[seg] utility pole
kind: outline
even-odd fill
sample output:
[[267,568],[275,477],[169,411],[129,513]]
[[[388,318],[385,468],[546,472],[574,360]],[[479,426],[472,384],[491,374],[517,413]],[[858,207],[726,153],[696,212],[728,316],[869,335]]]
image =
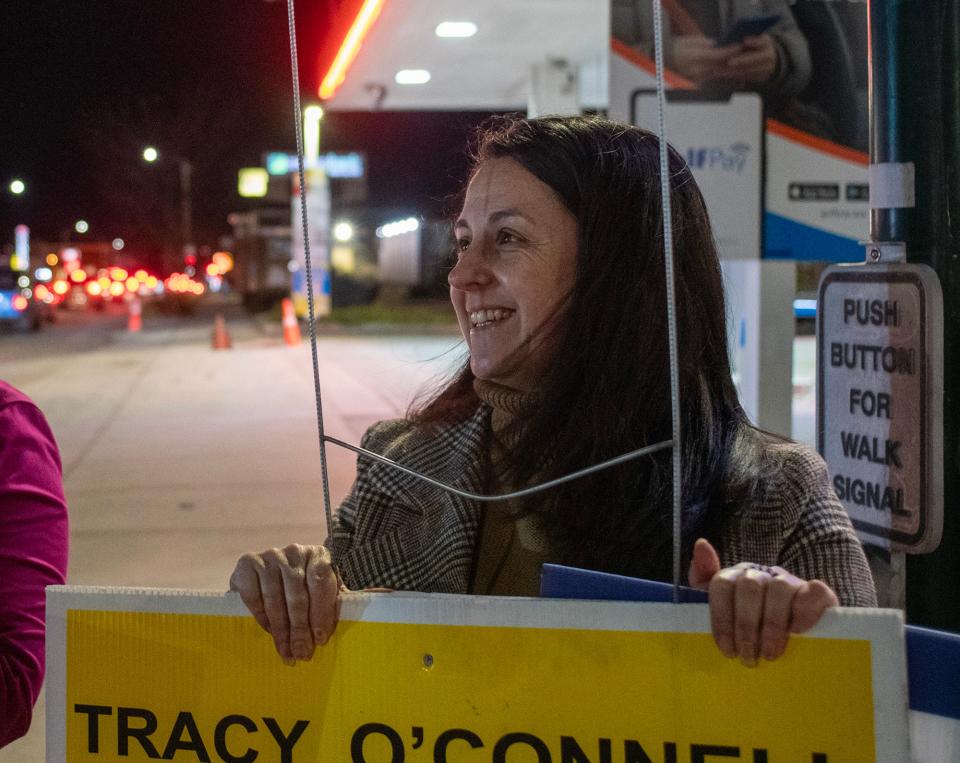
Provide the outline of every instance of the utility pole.
[[177,157],[179,169],[181,213],[181,234],[182,240],[181,244],[183,253],[192,252],[194,245],[192,231],[192,179],[193,167],[190,161]]
[[[168,267],[182,261],[185,255],[195,253],[192,229],[192,177],[194,168],[190,161],[180,156],[170,155],[171,159],[176,162],[178,167],[180,198],[180,252],[177,258],[173,259],[165,252]],[[150,165],[160,160],[160,153],[155,146],[147,146],[142,153],[142,159]]]
[[907,261],[929,265],[936,271],[942,285],[944,314],[944,448],[944,504],[943,535],[939,549],[929,554],[906,557],[906,613],[910,623],[960,632],[960,489],[960,0],[869,0],[870,50],[871,186],[878,166],[901,167],[904,203],[896,208],[871,209],[870,233],[872,242],[905,242]]

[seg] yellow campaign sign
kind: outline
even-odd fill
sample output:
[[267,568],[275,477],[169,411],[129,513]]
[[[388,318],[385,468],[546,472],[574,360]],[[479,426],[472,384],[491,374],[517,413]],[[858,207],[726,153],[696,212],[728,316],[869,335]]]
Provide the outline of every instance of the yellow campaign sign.
[[286,667],[235,596],[72,588],[49,589],[48,761],[275,761],[572,763],[716,763],[720,761],[843,763],[907,760],[907,707],[902,625],[896,612],[858,610],[830,613],[812,636],[793,639],[784,658],[750,669],[721,656],[709,635],[706,606],[506,599],[402,594],[347,596],[335,637],[308,662]]

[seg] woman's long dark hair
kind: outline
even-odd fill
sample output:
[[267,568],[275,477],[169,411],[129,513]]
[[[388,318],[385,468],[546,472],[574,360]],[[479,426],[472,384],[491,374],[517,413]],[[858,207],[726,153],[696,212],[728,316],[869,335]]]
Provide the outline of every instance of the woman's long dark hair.
[[[649,444],[672,439],[658,138],[642,129],[597,118],[545,118],[532,120],[498,117],[481,128],[474,153],[475,168],[490,158],[510,157],[551,188],[578,220],[579,248],[575,284],[556,323],[558,350],[539,388],[544,400],[536,415],[525,422],[517,446],[511,450],[510,481],[516,485],[553,478]],[[682,426],[685,562],[697,537],[716,539],[724,511],[748,491],[759,462],[758,433],[749,425],[732,382],[728,353],[724,296],[719,262],[703,198],[684,160],[671,148],[669,158],[674,235]],[[529,509],[541,513],[557,559],[568,564],[664,580],[671,576],[671,471],[669,450],[558,487]],[[409,416],[422,425],[466,417],[478,406],[469,364],[430,401]]]

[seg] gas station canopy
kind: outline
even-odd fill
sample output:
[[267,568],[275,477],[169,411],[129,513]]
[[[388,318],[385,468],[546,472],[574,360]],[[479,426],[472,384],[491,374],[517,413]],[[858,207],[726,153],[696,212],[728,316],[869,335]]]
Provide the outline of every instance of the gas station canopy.
[[[607,59],[609,44],[609,3],[604,0],[365,0],[320,91],[325,107],[337,111],[398,110],[510,110],[527,108],[539,78],[537,71],[551,70],[554,82],[560,72],[563,83],[568,83],[579,108],[604,108],[607,102]],[[470,36],[440,36],[446,32]]]

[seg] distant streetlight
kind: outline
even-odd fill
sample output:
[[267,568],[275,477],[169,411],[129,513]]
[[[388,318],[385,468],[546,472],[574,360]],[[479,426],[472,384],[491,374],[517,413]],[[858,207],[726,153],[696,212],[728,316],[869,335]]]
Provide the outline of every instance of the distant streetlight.
[[24,193],[25,189],[25,183],[20,179],[14,179],[9,185],[9,189],[12,194],[16,195],[20,195]]
[[87,221],[81,219],[76,221],[74,228],[76,232],[80,234],[86,234],[89,230],[89,225]]
[[337,242],[344,243],[350,242],[354,236],[354,229],[351,223],[344,221],[340,221],[335,224],[333,228],[333,234],[334,238]]
[[151,163],[155,162],[159,157],[158,151],[155,147],[149,146],[143,150],[142,155],[143,158],[146,162]]
[[117,251],[119,251],[123,249],[125,245],[124,239],[120,238],[115,238],[112,242],[112,248]]

